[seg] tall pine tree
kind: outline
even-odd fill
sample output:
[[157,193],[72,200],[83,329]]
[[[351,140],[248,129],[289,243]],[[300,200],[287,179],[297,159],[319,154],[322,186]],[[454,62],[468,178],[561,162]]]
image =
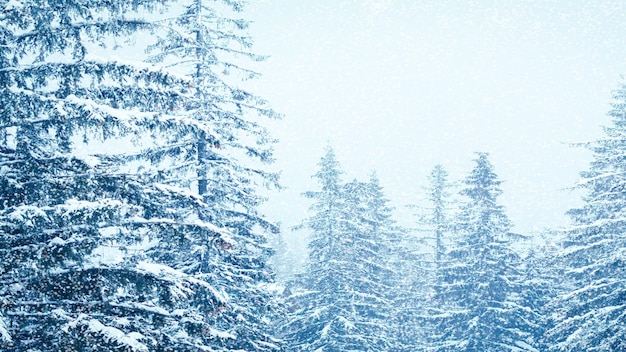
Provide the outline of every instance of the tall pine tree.
[[[142,150],[138,157],[143,159],[147,154],[152,161],[158,161],[165,183],[193,187],[207,205],[203,220],[230,230],[234,243],[220,243],[217,252],[208,246],[203,249],[204,256],[196,258],[193,270],[199,277],[224,291],[230,299],[228,304],[218,307],[220,329],[229,331],[237,338],[226,345],[230,348],[261,350],[273,348],[272,338],[267,334],[270,311],[276,308],[267,286],[274,279],[267,263],[271,253],[268,245],[267,232],[276,231],[276,227],[259,214],[257,209],[263,200],[256,192],[258,186],[277,185],[277,174],[265,170],[272,161],[271,139],[262,124],[263,119],[278,117],[263,100],[239,87],[240,80],[257,77],[256,73],[240,65],[247,60],[259,60],[263,59],[250,51],[252,43],[247,31],[249,23],[240,17],[244,7],[244,1],[229,1],[188,0],[176,2],[174,15],[156,23],[167,29],[159,32],[159,40],[149,47],[150,60],[174,77],[182,75],[186,80],[170,84],[170,89],[178,93],[169,97],[167,113],[153,124],[153,133],[158,137],[149,150]],[[210,265],[202,264],[209,259]]]
[[443,284],[438,294],[443,303],[442,307],[446,307],[436,319],[437,325],[433,348],[442,351],[534,351],[531,329],[527,318],[528,310],[524,305],[519,293],[523,291],[520,257],[512,251],[509,236],[511,224],[504,211],[504,207],[497,203],[497,198],[502,192],[500,188],[501,183],[485,153],[479,153],[475,160],[476,165],[464,182],[465,187],[460,193],[467,197],[467,202],[461,206],[461,212],[456,227],[458,240],[451,247],[448,253],[449,259],[443,269]]
[[390,283],[395,274],[389,264],[389,240],[393,230],[393,222],[390,218],[390,212],[376,178],[372,178],[369,183],[353,181],[343,185],[340,178],[341,172],[333,151],[329,148],[319,164],[320,168],[314,177],[318,179],[322,191],[305,193],[314,202],[310,209],[312,214],[303,224],[311,230],[311,241],[309,245],[309,260],[306,270],[297,280],[291,300],[292,310],[286,325],[285,334],[290,348],[295,351],[360,351],[389,350],[394,344],[391,330]]
[[[399,340],[408,348],[426,347],[429,336],[434,335],[430,330],[434,325],[429,323],[430,315],[438,315],[441,311],[441,301],[437,300],[436,292],[440,292],[443,278],[442,268],[446,266],[446,249],[450,241],[451,219],[449,206],[450,200],[448,174],[441,165],[436,165],[428,176],[428,185],[425,189],[428,203],[425,209],[425,214],[418,214],[418,226],[422,227],[417,235],[406,237],[406,252],[403,257],[403,268],[404,278],[399,288],[401,292],[396,306],[402,307],[399,316],[402,316],[401,333]],[[416,204],[408,207],[423,209]]]
[[[245,175],[261,175],[260,182],[276,180],[272,175],[239,162],[246,157],[230,150],[242,150],[269,162],[270,150],[247,145],[246,131],[243,108],[237,104],[248,106],[245,92],[220,90],[194,84],[201,76],[169,66],[122,59],[127,38],[154,38],[152,34],[170,36],[175,28],[171,21],[182,13],[180,4],[164,7],[162,1],[44,1],[6,2],[1,3],[0,27],[2,34],[0,94],[0,137],[2,141],[0,153],[0,251],[2,255],[0,336],[16,350],[81,351],[118,349],[143,351],[228,350],[234,349],[273,350],[279,347],[265,329],[272,305],[269,293],[261,287],[272,279],[265,263],[269,253],[263,233],[256,230],[255,225],[271,226],[256,214],[255,207],[261,199],[254,195],[255,180]],[[106,140],[129,135],[150,148],[130,147],[130,153],[102,152],[98,155],[86,155],[82,150],[95,140]],[[212,142],[213,147],[225,149],[222,157],[204,158],[202,148],[203,138],[215,130],[225,135],[222,142]],[[211,107],[216,116],[203,119],[193,114],[201,104]],[[153,57],[168,55],[165,42],[154,39]],[[194,61],[195,67],[215,62],[215,57],[205,56]],[[256,129],[260,146],[268,140],[261,129]],[[209,104],[219,97],[228,101],[226,107]],[[234,122],[208,124],[219,116]],[[245,21],[233,20],[235,28],[245,30]],[[214,33],[225,28],[224,23],[212,23]],[[210,165],[213,173],[202,177],[205,165]],[[213,48],[209,42],[196,43],[196,47]],[[239,12],[240,3],[225,2]],[[190,180],[189,169],[198,170]],[[149,134],[157,138],[147,143]],[[220,31],[218,38],[229,37]],[[197,189],[188,189],[195,182]]]
[[3,263],[1,296],[13,349],[51,351],[120,349],[131,350],[196,350],[204,346],[190,337],[183,321],[173,313],[177,308],[186,313],[190,291],[206,284],[151,260],[148,254],[152,239],[158,240],[163,230],[174,222],[167,205],[185,200],[175,195],[165,194],[137,175],[127,175],[109,158],[80,155],[80,150],[88,140],[108,138],[139,130],[142,122],[149,114],[143,101],[149,93],[150,72],[132,63],[101,60],[91,54],[112,38],[125,36],[150,27],[138,13],[154,8],[150,3],[140,4],[103,2],[23,1],[2,4],[3,59],[0,123],[2,139],[1,161],[0,246]]
[[586,145],[593,153],[593,160],[590,165],[589,170],[581,173],[582,178],[579,187],[587,191],[583,206],[569,211],[574,225],[568,230],[563,243],[563,250],[559,257],[565,264],[565,281],[562,287],[565,291],[554,303],[553,319],[556,325],[548,332],[546,339],[552,351],[620,351],[626,349],[626,271],[625,267],[626,259],[626,183],[624,177],[626,166],[624,159],[626,151],[626,85],[622,85],[614,94],[613,108],[609,114],[612,118],[612,124],[604,128],[605,137]]

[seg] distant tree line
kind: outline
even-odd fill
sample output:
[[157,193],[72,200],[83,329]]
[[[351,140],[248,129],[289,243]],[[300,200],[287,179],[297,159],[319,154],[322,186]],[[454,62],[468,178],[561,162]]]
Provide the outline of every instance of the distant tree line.
[[530,236],[511,232],[512,225],[498,199],[501,183],[486,153],[477,153],[474,167],[461,184],[459,205],[450,201],[452,189],[443,166],[436,165],[428,179],[427,198],[431,204],[419,224],[428,230],[419,236],[397,226],[392,219],[390,206],[375,175],[367,182],[341,180],[342,170],[332,149],[328,148],[315,175],[321,189],[304,194],[313,201],[308,218],[300,225],[310,230],[308,263],[304,271],[287,281],[286,303],[288,314],[279,331],[288,351],[620,351],[626,348],[626,86],[622,86],[614,95],[611,126],[605,127],[606,137],[585,145],[595,155],[588,171],[582,172],[579,187],[587,191],[583,207],[568,210],[573,223],[568,229],[551,231],[545,235],[552,240],[520,251],[520,242]]

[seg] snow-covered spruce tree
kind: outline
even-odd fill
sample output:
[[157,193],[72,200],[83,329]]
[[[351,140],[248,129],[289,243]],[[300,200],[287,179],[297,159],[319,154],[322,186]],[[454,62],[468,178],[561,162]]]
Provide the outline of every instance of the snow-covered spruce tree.
[[[246,32],[248,23],[238,17],[243,8],[242,1],[178,1],[173,15],[156,23],[160,39],[150,50],[152,60],[173,77],[186,77],[168,86],[179,92],[169,102],[167,113],[150,125],[152,132],[160,137],[152,148],[143,151],[137,156],[159,163],[158,174],[169,184],[196,185],[197,191],[207,205],[202,220],[229,229],[233,242],[205,243],[204,248],[194,251],[199,254],[192,265],[178,266],[178,260],[171,260],[172,265],[211,284],[229,297],[228,303],[215,306],[211,294],[208,301],[193,300],[202,307],[210,307],[218,331],[224,331],[226,339],[218,339],[216,348],[256,350],[275,350],[278,343],[268,334],[269,318],[274,316],[275,302],[264,286],[273,279],[267,263],[270,254],[265,231],[276,229],[255,210],[263,199],[256,194],[255,188],[261,185],[275,185],[277,176],[263,169],[272,159],[271,142],[266,131],[259,122],[264,118],[277,117],[274,112],[266,108],[263,100],[237,87],[228,76],[232,74],[252,78],[257,74],[237,65],[242,57],[257,60],[261,58],[248,51],[252,43]],[[186,180],[197,180],[188,184]]]
[[[352,211],[357,221],[362,224],[362,230],[354,232],[363,234],[356,238],[357,248],[362,248],[355,258],[366,258],[365,263],[369,269],[363,273],[364,278],[371,285],[370,292],[380,298],[377,303],[372,304],[372,309],[377,309],[377,314],[385,328],[381,333],[385,331],[388,351],[395,351],[414,350],[422,346],[419,335],[409,310],[416,305],[417,297],[412,296],[413,291],[406,286],[408,273],[413,273],[415,262],[411,260],[410,251],[404,242],[406,235],[406,230],[398,226],[392,216],[393,211],[376,174],[372,173],[368,182],[364,184],[352,182],[346,186],[353,184],[354,191],[347,190],[348,194],[355,194],[362,199],[355,198],[354,204],[362,203],[363,210],[356,209]],[[358,189],[362,190],[359,194]]]
[[445,266],[447,244],[451,241],[449,234],[451,230],[450,201],[450,185],[447,179],[448,174],[441,165],[436,165],[428,176],[428,186],[424,187],[428,202],[426,206],[410,205],[409,207],[425,211],[418,213],[418,230],[416,235],[405,236],[405,252],[402,257],[402,265],[403,279],[400,283],[399,294],[396,307],[402,307],[399,315],[401,319],[399,339],[407,349],[425,348],[430,332],[429,313],[440,314],[439,300],[435,299],[442,283],[442,273],[440,268]]
[[535,351],[528,319],[528,308],[523,306],[520,294],[523,290],[520,258],[512,251],[509,236],[511,224],[504,211],[504,207],[497,204],[497,198],[501,193],[499,181],[485,153],[479,153],[474,170],[464,181],[465,187],[460,193],[468,198],[467,203],[463,204],[456,227],[458,240],[451,247],[448,253],[449,259],[441,269],[443,274],[443,283],[438,294],[442,302],[441,307],[447,307],[434,319],[437,324],[432,349],[442,351]]
[[432,297],[431,287],[432,283],[431,256],[423,250],[423,243],[416,243],[414,236],[408,234],[396,248],[395,253],[398,271],[402,275],[396,282],[393,288],[393,304],[394,316],[393,325],[395,329],[396,345],[392,350],[407,351],[420,351],[425,349],[429,334],[427,330],[426,315],[428,307]]
[[[382,348],[387,345],[389,350],[401,350],[403,347],[398,339],[400,328],[404,322],[398,319],[400,312],[405,308],[395,304],[402,293],[396,291],[403,274],[401,270],[400,245],[404,233],[392,217],[392,211],[376,173],[372,173],[368,182],[360,185],[351,182],[356,185],[354,194],[359,195],[358,189],[362,190],[360,199],[355,199],[355,204],[363,203],[364,211],[360,214],[357,208],[354,214],[358,215],[356,219],[364,224],[364,229],[355,232],[355,246],[356,254],[355,258],[362,261],[356,266],[362,274],[361,292],[364,296],[362,300],[368,305],[371,312],[371,324],[379,323],[383,326],[372,326],[370,332],[386,339],[378,345]],[[348,189],[346,193],[350,194],[352,190]]]
[[349,328],[349,322],[334,309],[334,294],[341,289],[341,279],[346,275],[340,268],[330,264],[338,257],[345,258],[346,245],[342,245],[342,220],[345,215],[345,203],[342,191],[341,169],[332,148],[328,147],[324,156],[318,164],[320,170],[312,177],[316,178],[321,187],[321,191],[310,191],[303,194],[314,201],[310,208],[312,215],[300,227],[309,228],[312,232],[311,240],[309,244],[309,261],[305,273],[298,275],[291,285],[292,295],[289,299],[289,313],[282,333],[288,346],[288,350],[295,351],[313,350],[326,348],[330,350],[337,349],[336,332],[331,333],[328,323],[336,319],[340,323],[344,323],[343,331]]
[[264,200],[255,191],[260,186],[276,185],[277,175],[266,170],[266,166],[272,161],[271,140],[260,120],[278,116],[265,106],[265,101],[238,87],[236,81],[255,77],[256,73],[239,66],[246,59],[258,60],[263,59],[250,51],[251,41],[247,33],[248,22],[240,17],[244,1],[226,1],[190,0],[178,1],[172,7],[171,16],[165,16],[156,23],[159,40],[149,48],[151,60],[171,76],[184,78],[169,85],[169,89],[175,93],[169,99],[166,113],[153,121],[150,129],[158,137],[153,146],[137,155],[139,159],[147,157],[159,165],[158,170],[165,183],[193,187],[208,206],[202,220],[230,230],[234,244],[223,243],[218,256],[208,247],[199,252],[207,254],[196,258],[195,265],[186,265],[180,269],[210,283],[227,294],[230,299],[228,304],[213,309],[219,329],[228,332],[232,338],[220,346],[233,349],[268,350],[278,348],[268,332],[268,318],[275,307],[272,297],[264,287],[274,279],[267,262],[271,253],[266,233],[277,228],[258,214],[257,207]]
[[390,225],[389,212],[376,179],[367,184],[356,181],[343,185],[340,180],[341,172],[333,151],[329,148],[319,164],[320,168],[315,176],[321,185],[321,191],[305,193],[314,203],[310,208],[312,215],[302,223],[312,231],[309,247],[309,261],[305,272],[298,277],[291,299],[292,310],[284,331],[291,351],[360,351],[389,350],[393,343],[389,329],[389,316],[392,312],[387,299],[389,288],[385,280],[394,274],[386,265],[386,243],[382,235],[387,233]]
[[2,69],[0,83],[0,136],[2,140],[0,155],[0,256],[2,260],[0,294],[7,333],[3,335],[6,348],[22,351],[178,350],[197,350],[205,347],[188,334],[187,322],[173,312],[194,314],[186,304],[192,291],[205,283],[152,261],[148,254],[151,240],[157,240],[173,220],[168,205],[182,200],[167,194],[137,175],[126,175],[106,158],[84,157],[78,153],[86,140],[110,137],[137,130],[150,107],[145,101],[150,92],[137,86],[150,83],[151,73],[132,64],[98,59],[90,55],[90,50],[104,44],[107,38],[127,36],[148,26],[134,10],[149,11],[151,4],[102,1],[11,1],[0,4],[0,26],[2,33]]
[[288,244],[281,233],[278,233],[274,239],[271,247],[274,248],[275,252],[272,257],[271,261],[271,265],[276,275],[276,281],[282,284],[291,281],[295,270],[297,270],[294,255],[289,248]]
[[626,194],[626,163],[624,156],[626,149],[626,85],[622,85],[614,94],[613,108],[609,114],[613,120],[611,125],[604,128],[606,136],[586,146],[593,152],[593,160],[590,165],[589,170],[581,173],[583,181],[578,185],[587,191],[583,206],[569,211],[574,224],[567,232],[563,245],[564,249],[559,258],[566,263],[564,290],[568,291],[561,295],[554,304],[553,318],[556,326],[548,332],[546,339],[551,351],[620,351],[626,349]]
[[[173,180],[162,162],[144,173],[130,172],[121,164],[131,158],[114,155],[84,156],[79,149],[92,139],[104,139],[132,133],[141,140],[143,131],[184,131],[181,115],[167,115],[189,94],[189,77],[136,62],[97,58],[93,48],[112,43],[123,46],[122,38],[143,29],[162,30],[138,14],[149,12],[162,2],[58,1],[1,2],[1,60],[0,161],[0,250],[2,254],[0,301],[6,332],[2,331],[3,348],[12,344],[14,350],[81,351],[114,349],[164,351],[250,349],[277,349],[271,338],[261,331],[265,315],[252,315],[268,308],[269,295],[257,285],[267,280],[265,245],[245,230],[253,228],[245,215],[253,212],[234,200],[223,197],[236,211],[217,219],[214,203],[178,186],[188,183],[183,179]],[[147,152],[136,156],[135,160],[157,162],[163,154]],[[170,165],[181,165],[178,153],[168,153]],[[243,185],[232,192],[247,192]],[[187,119],[187,125],[202,125]],[[255,312],[247,309],[253,300]]]
[[[446,266],[447,256],[446,257],[447,248],[453,241],[451,234],[454,226],[451,211],[452,204],[450,191],[451,185],[448,181],[448,174],[442,165],[436,165],[428,176],[428,186],[426,187],[427,197],[429,203],[427,207],[427,214],[423,217],[421,225],[426,227],[427,237],[433,248],[433,255],[432,264],[429,269],[430,273],[428,276],[431,281],[428,285],[435,294],[440,291],[443,280],[443,275],[442,268]],[[437,303],[436,300],[431,303]]]
[[[562,283],[564,275],[564,271],[563,263],[559,257],[557,252],[562,248],[554,245],[554,243],[548,240],[545,243],[533,246],[523,260],[525,281],[524,285],[530,289],[523,290],[522,294],[525,304],[530,310],[532,321],[534,327],[532,331],[536,344],[533,346],[540,351],[547,351],[549,348],[549,341],[545,339],[545,335],[546,331],[553,327],[555,322],[550,317],[551,305],[554,301],[555,297],[564,292]],[[554,237],[553,233],[547,233],[542,235],[545,240],[547,236]]]
[[450,231],[450,226],[448,222],[449,200],[450,195],[448,190],[449,186],[448,179],[448,174],[445,170],[442,165],[436,165],[429,176],[429,192],[428,197],[432,207],[432,212],[428,223],[432,228],[435,240],[435,257],[436,281],[440,282],[440,268],[444,259],[446,237],[446,233]]

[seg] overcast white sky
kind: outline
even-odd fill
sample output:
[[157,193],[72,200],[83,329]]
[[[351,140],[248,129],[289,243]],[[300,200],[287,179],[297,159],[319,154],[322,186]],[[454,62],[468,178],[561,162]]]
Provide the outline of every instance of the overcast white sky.
[[486,1],[400,0],[260,0],[250,2],[245,15],[254,22],[250,32],[255,39],[255,52],[272,56],[258,67],[264,76],[253,83],[253,89],[286,118],[272,125],[272,133],[282,141],[276,146],[277,168],[283,170],[282,183],[288,189],[271,197],[266,214],[288,226],[298,223],[306,213],[307,202],[300,197],[300,193],[317,187],[311,177],[328,141],[334,146],[347,178],[366,178],[370,170],[376,170],[404,225],[411,221],[403,205],[420,201],[427,174],[439,162],[450,171],[451,179],[461,179],[471,170],[475,151],[488,152],[499,176],[504,180],[502,201],[518,232],[529,232],[568,224],[564,212],[578,202],[579,196],[562,190],[573,185],[591,157],[585,150],[568,147],[567,143],[590,140],[602,135],[601,124],[607,124],[611,91],[619,86],[626,67],[626,0],[565,1],[535,0]]

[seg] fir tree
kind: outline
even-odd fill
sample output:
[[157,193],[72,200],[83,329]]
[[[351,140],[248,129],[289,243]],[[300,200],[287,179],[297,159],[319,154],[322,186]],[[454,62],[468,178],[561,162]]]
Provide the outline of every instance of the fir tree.
[[586,145],[593,153],[593,160],[590,165],[589,170],[581,173],[582,178],[579,187],[587,191],[583,206],[568,211],[574,224],[567,232],[562,244],[564,248],[558,258],[565,263],[565,281],[561,288],[566,291],[554,302],[553,320],[556,325],[548,333],[546,339],[552,351],[618,351],[626,349],[626,307],[624,303],[626,296],[625,268],[626,248],[626,237],[623,232],[626,227],[626,184],[623,176],[626,171],[626,164],[623,157],[626,147],[626,86],[622,85],[614,94],[613,108],[609,114],[613,120],[611,125],[604,128],[606,136]]
[[400,245],[403,232],[392,217],[393,208],[389,206],[389,201],[385,196],[384,191],[376,174],[372,173],[367,183],[352,182],[348,185],[347,194],[361,195],[354,200],[355,204],[362,203],[363,211],[353,211],[357,221],[363,224],[363,228],[354,232],[355,239],[354,247],[357,251],[354,258],[358,271],[362,273],[357,279],[362,281],[359,285],[361,293],[367,297],[362,298],[369,312],[368,317],[370,328],[368,333],[381,339],[377,346],[391,350],[398,350],[401,346],[397,338],[399,329],[403,322],[398,319],[398,313],[404,308],[395,304],[400,294],[396,289],[402,278],[400,254],[401,255]]
[[[558,294],[563,293],[562,284],[564,273],[563,264],[558,256],[558,252],[561,248],[553,245],[550,241],[546,242],[532,247],[527,256],[523,259],[525,281],[524,286],[530,288],[522,291],[522,297],[524,301],[524,305],[530,309],[529,314],[533,336],[533,340],[536,341],[535,348],[540,351],[545,351],[549,349],[550,342],[545,338],[545,333],[555,325],[550,316],[551,305]],[[554,233],[546,233],[542,235],[544,241],[549,236],[554,236]]]
[[297,269],[295,263],[294,256],[282,234],[278,233],[274,239],[272,247],[276,250],[271,260],[271,264],[276,274],[277,282],[283,283],[290,282]]
[[347,247],[343,242],[341,230],[342,220],[345,216],[341,177],[342,172],[332,149],[328,147],[324,156],[318,164],[319,168],[315,176],[321,187],[321,191],[309,191],[304,194],[307,198],[315,200],[309,209],[312,214],[299,228],[308,227],[313,234],[309,245],[309,261],[305,273],[298,276],[292,288],[297,293],[289,298],[290,314],[287,318],[283,333],[290,350],[296,351],[313,350],[326,348],[330,350],[337,349],[340,342],[338,338],[340,331],[331,331],[333,321],[342,326],[335,327],[344,331],[352,327],[351,323],[339,313],[343,308],[335,308],[333,294],[345,287],[345,275],[341,267],[332,265],[337,258],[346,258]]
[[[165,217],[162,207],[153,208],[167,199],[146,198],[148,192],[159,193],[158,189],[142,184],[139,177],[127,176],[106,159],[79,155],[82,139],[107,138],[136,130],[146,114],[133,108],[147,93],[137,85],[149,82],[149,74],[131,64],[100,60],[90,54],[108,38],[125,36],[148,27],[135,10],[150,11],[152,5],[103,2],[80,2],[29,1],[3,3],[1,24],[3,38],[1,91],[0,133],[3,140],[1,154],[0,250],[2,254],[2,300],[9,333],[15,350],[84,351],[119,348],[126,350],[175,350],[196,349],[195,343],[183,336],[185,329],[180,320],[169,312],[185,305],[186,293],[198,284],[183,273],[162,271],[141,251],[143,240],[153,235],[162,222],[153,219]],[[126,14],[136,14],[135,18],[125,18]]]
[[[242,119],[214,125],[224,136],[225,154],[210,160],[196,157],[192,165],[211,164],[214,173],[206,176],[207,191],[193,191],[186,170],[201,170],[203,167],[189,167],[191,151],[197,156],[202,139],[197,137],[212,131],[208,121],[183,113],[225,92],[189,84],[200,77],[167,66],[97,57],[101,47],[111,46],[106,55],[122,57],[116,46],[126,47],[124,36],[132,39],[141,30],[143,39],[164,33],[175,27],[162,26],[180,13],[178,6],[162,7],[162,2],[54,1],[3,2],[0,26],[2,32],[1,60],[4,66],[0,73],[0,252],[2,253],[1,339],[16,350],[74,351],[119,350],[188,351],[229,349],[272,350],[280,347],[263,329],[274,307],[268,290],[260,288],[272,278],[265,264],[270,250],[265,246],[265,235],[252,229],[259,224],[272,227],[254,209],[261,199],[254,195],[254,181],[245,175],[260,174],[271,183],[275,178],[259,169],[247,167],[232,156],[230,149],[243,149],[267,162],[270,154],[240,142]],[[156,137],[149,149],[86,156],[82,151],[91,141],[129,136],[146,145],[146,131]],[[213,113],[226,119],[242,115],[244,110],[232,102],[230,110],[213,106]],[[165,20],[148,16],[158,9],[165,12]],[[163,42],[157,41],[153,52],[165,53]],[[260,142],[267,141],[262,129],[256,129]],[[212,58],[196,59],[196,65],[212,62]],[[228,1],[238,11],[239,5]]]
[[476,166],[464,182],[465,187],[460,193],[469,199],[461,208],[459,219],[456,225],[458,240],[448,252],[449,260],[442,269],[444,283],[439,294],[446,308],[438,317],[437,335],[433,348],[443,351],[473,351],[534,350],[532,337],[527,317],[528,311],[519,295],[523,290],[520,268],[520,258],[510,249],[509,234],[511,224],[504,211],[504,207],[497,204],[497,197],[501,194],[500,183],[487,158],[487,154],[481,153],[476,160]]
[[449,224],[447,223],[448,199],[450,195],[447,189],[449,185],[447,180],[448,174],[441,165],[436,165],[429,176],[430,185],[429,186],[429,199],[432,205],[432,214],[429,223],[432,227],[435,239],[435,262],[437,273],[437,280],[439,280],[439,271],[442,264],[443,258],[445,251],[445,235],[449,230]]
[[[181,76],[186,80],[170,83],[170,89],[177,93],[170,96],[166,115],[153,123],[153,131],[159,137],[148,150],[142,150],[138,157],[158,161],[165,182],[194,188],[207,205],[202,220],[230,230],[234,243],[218,243],[218,255],[212,255],[214,248],[205,248],[206,256],[196,258],[193,271],[185,270],[220,288],[231,298],[228,304],[218,309],[222,320],[218,322],[220,329],[230,331],[236,338],[224,346],[234,349],[264,350],[276,348],[275,340],[267,333],[271,311],[277,307],[266,287],[274,280],[268,263],[271,253],[268,244],[267,232],[276,232],[277,228],[258,213],[257,208],[264,199],[255,193],[258,186],[277,185],[277,175],[265,169],[272,160],[271,139],[260,120],[278,117],[263,100],[237,86],[237,80],[257,77],[256,73],[241,66],[242,59],[260,60],[264,59],[250,51],[252,43],[247,33],[248,22],[240,17],[244,7],[243,1],[222,1],[190,0],[177,2],[178,10],[170,17],[158,22],[165,30],[159,32],[159,40],[150,47],[151,60],[174,77]],[[211,265],[201,264],[211,257]]]
[[[407,236],[402,270],[405,275],[399,289],[400,293],[396,306],[403,307],[398,315],[402,318],[401,331],[399,339],[407,349],[420,347],[425,348],[428,342],[428,337],[435,334],[429,330],[434,326],[429,320],[431,315],[440,314],[442,308],[436,294],[440,292],[443,282],[442,268],[446,266],[446,249],[451,240],[449,235],[451,231],[450,201],[448,174],[441,165],[436,165],[428,176],[428,185],[425,189],[428,203],[425,209],[425,214],[418,214],[419,231],[418,235]],[[408,205],[412,208],[422,208],[415,205]]]
[[388,264],[388,241],[392,228],[390,213],[376,177],[366,184],[355,180],[343,185],[340,179],[341,171],[331,148],[319,163],[320,169],[315,176],[321,186],[321,191],[305,193],[316,202],[310,207],[312,215],[304,223],[312,232],[309,247],[309,261],[305,273],[299,277],[291,301],[293,307],[285,331],[290,347],[296,351],[312,350],[327,351],[360,351],[389,350],[393,345],[390,326],[389,280],[393,280],[395,274]]

